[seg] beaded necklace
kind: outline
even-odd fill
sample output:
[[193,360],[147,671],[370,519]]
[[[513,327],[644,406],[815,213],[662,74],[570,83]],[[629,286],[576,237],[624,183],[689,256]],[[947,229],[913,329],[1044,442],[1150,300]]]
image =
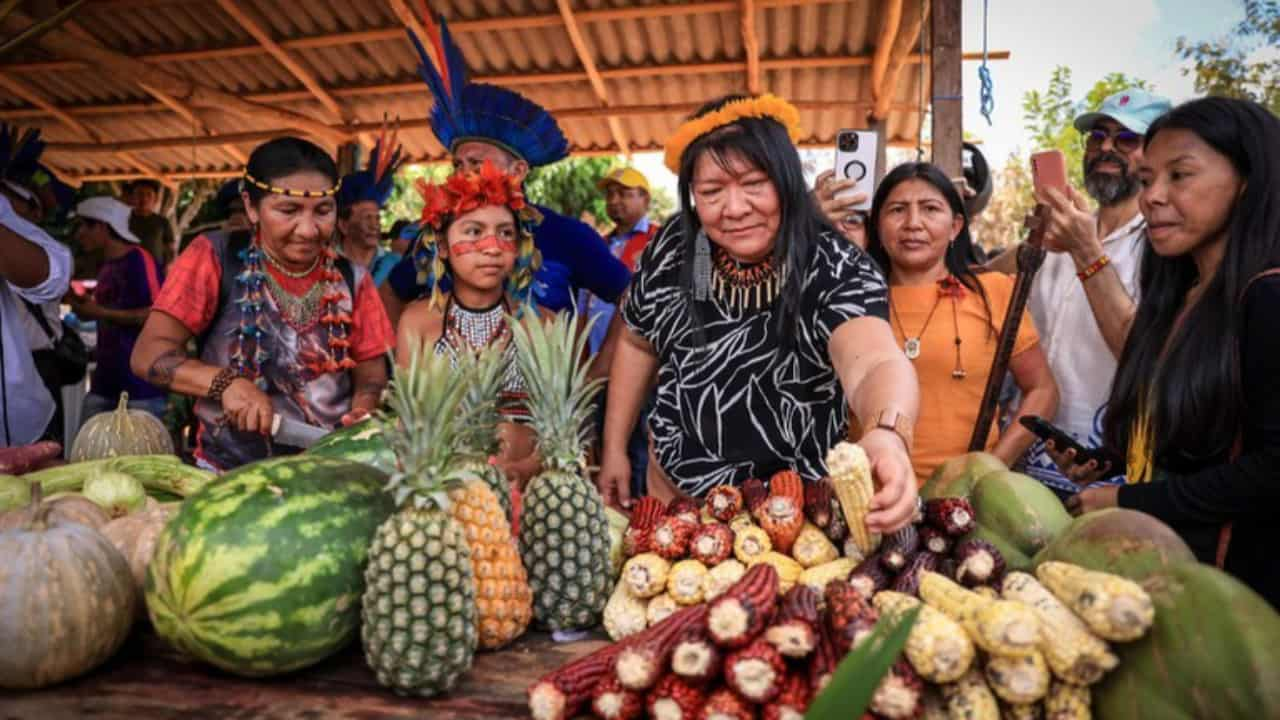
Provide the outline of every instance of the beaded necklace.
[[716,296],[736,310],[762,310],[771,306],[780,292],[786,274],[777,272],[771,257],[759,263],[747,265],[738,262],[718,246],[713,246],[711,254],[714,265],[711,282],[711,287]]

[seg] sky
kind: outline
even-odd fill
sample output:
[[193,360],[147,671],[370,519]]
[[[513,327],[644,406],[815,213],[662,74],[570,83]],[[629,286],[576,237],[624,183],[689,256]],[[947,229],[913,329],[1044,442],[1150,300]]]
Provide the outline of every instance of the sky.
[[[1073,93],[1078,101],[1097,80],[1114,71],[1149,81],[1157,92],[1177,102],[1194,97],[1193,79],[1182,74],[1184,64],[1175,55],[1176,40],[1182,35],[1193,41],[1210,40],[1224,36],[1244,17],[1241,0],[1076,0],[1049,2],[1034,0],[987,0],[989,49],[1010,51],[1011,59],[989,62],[996,103],[990,126],[979,111],[978,61],[963,63],[964,130],[980,139],[984,154],[993,166],[1001,168],[1012,151],[1026,158],[1034,149],[1022,121],[1021,101],[1026,91],[1045,88],[1056,65],[1068,65],[1073,71]],[[983,0],[963,0],[963,50],[981,52],[983,37]],[[664,168],[660,152],[635,155],[634,165],[648,176],[651,183],[667,188],[674,197],[675,178]]]

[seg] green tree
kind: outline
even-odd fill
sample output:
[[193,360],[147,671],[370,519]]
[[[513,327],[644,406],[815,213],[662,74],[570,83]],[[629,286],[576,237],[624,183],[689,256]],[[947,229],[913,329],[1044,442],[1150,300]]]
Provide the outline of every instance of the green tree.
[[575,218],[583,218],[585,214],[593,224],[608,224],[603,193],[597,187],[597,183],[618,163],[615,157],[569,157],[558,162],[531,170],[525,183],[526,192],[530,201],[549,208],[561,214]]
[[384,231],[389,228],[396,220],[403,219],[415,221],[420,217],[424,201],[416,188],[417,181],[421,179],[429,183],[440,183],[452,172],[452,165],[448,163],[410,164],[402,168],[395,176],[392,192],[381,212],[381,223]]
[[1245,17],[1226,37],[1211,41],[1192,42],[1185,37],[1178,39],[1177,53],[1182,59],[1192,61],[1193,66],[1183,72],[1194,75],[1196,89],[1199,93],[1249,99],[1265,105],[1274,113],[1280,114],[1280,58],[1273,50],[1280,42],[1280,3],[1275,0],[1244,0]]

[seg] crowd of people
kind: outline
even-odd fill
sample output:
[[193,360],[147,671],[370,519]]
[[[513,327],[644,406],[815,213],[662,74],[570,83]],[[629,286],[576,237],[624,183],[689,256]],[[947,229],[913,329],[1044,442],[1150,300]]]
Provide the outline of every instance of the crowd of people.
[[[392,366],[420,347],[455,356],[497,343],[514,353],[510,326],[569,311],[590,326],[591,375],[608,381],[599,403],[595,481],[607,502],[626,508],[642,493],[666,499],[791,469],[810,481],[825,476],[824,453],[839,440],[855,438],[868,453],[879,489],[868,524],[885,532],[909,522],[918,505],[917,489],[944,460],[968,451],[1004,326],[1019,322],[1007,368],[1004,420],[987,433],[984,449],[1053,488],[1075,514],[1114,506],[1144,510],[1177,529],[1201,560],[1226,568],[1280,607],[1280,565],[1268,548],[1267,511],[1280,484],[1280,339],[1267,318],[1280,293],[1280,120],[1255,102],[1209,97],[1178,105],[1135,87],[1116,94],[1074,121],[1082,141],[1085,196],[1045,189],[1029,222],[1048,256],[1032,282],[1026,317],[1009,318],[1016,250],[985,259],[970,234],[972,188],[929,163],[902,163],[878,181],[868,212],[829,171],[808,187],[797,150],[798,111],[775,96],[730,95],[706,103],[668,139],[665,162],[678,179],[678,210],[667,219],[650,217],[650,182],[634,167],[617,168],[598,183],[614,228],[607,237],[524,196],[527,172],[567,156],[568,143],[550,113],[510,90],[473,83],[454,87],[425,56],[422,70],[434,95],[431,128],[453,159],[454,172],[444,183],[419,183],[425,210],[384,235],[379,214],[401,160],[393,138],[383,137],[364,168],[340,178],[333,157],[305,139],[284,137],[262,144],[216,202],[236,215],[179,247],[156,208],[158,185],[135,182],[123,201],[93,196],[74,205],[76,244],[102,253],[92,293],[70,288],[72,252],[40,227],[41,220],[70,202],[37,162],[8,160],[0,190],[0,315],[3,340],[3,445],[24,444],[55,431],[56,392],[70,355],[57,303],[98,324],[85,416],[111,407],[123,391],[137,407],[159,414],[179,396],[195,402],[194,462],[219,472],[274,454],[298,451],[270,441],[275,415],[329,430],[357,421],[377,409]],[[524,422],[522,378],[513,370],[503,382],[502,467],[517,488],[539,469],[537,442]],[[1037,438],[1018,419],[1045,417],[1087,448],[1107,447],[1122,461],[1106,467]]]

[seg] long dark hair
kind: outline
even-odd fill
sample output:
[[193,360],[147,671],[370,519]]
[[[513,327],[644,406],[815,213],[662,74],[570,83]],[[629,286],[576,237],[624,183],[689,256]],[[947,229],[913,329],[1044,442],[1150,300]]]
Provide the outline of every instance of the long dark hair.
[[930,163],[910,162],[897,166],[882,179],[876,191],[867,224],[868,253],[879,264],[887,279],[891,274],[891,263],[879,233],[879,220],[889,195],[895,187],[908,180],[917,179],[926,182],[937,189],[945,199],[953,214],[963,217],[963,224],[959,233],[949,245],[944,257],[944,264],[948,271],[968,289],[978,294],[982,301],[989,327],[994,328],[994,321],[988,297],[972,266],[975,257],[968,216],[964,202],[954,185],[938,167]]
[[[1239,347],[1242,330],[1241,295],[1252,277],[1280,263],[1280,205],[1276,189],[1280,184],[1280,121],[1260,104],[1249,101],[1210,96],[1178,106],[1152,124],[1145,137],[1144,148],[1163,130],[1187,129],[1229,160],[1246,184],[1231,212],[1223,260],[1211,278],[1200,278],[1192,256],[1162,257],[1145,245],[1140,274],[1141,298],[1112,387],[1103,429],[1106,445],[1127,452],[1133,420],[1142,407],[1144,391],[1152,390],[1145,407],[1150,413],[1152,458],[1168,457],[1174,451],[1189,460],[1216,458],[1230,451],[1239,430],[1245,402],[1241,384]],[[1187,293],[1198,281],[1206,287],[1175,333],[1173,326]],[[1160,358],[1168,341],[1168,354]]]
[[[794,343],[805,274],[813,253],[812,244],[821,232],[835,232],[819,212],[807,188],[799,155],[784,126],[774,119],[747,117],[712,131],[692,142],[683,153],[678,174],[678,191],[682,210],[677,224],[683,234],[684,264],[681,270],[681,286],[692,298],[694,285],[693,260],[696,240],[701,225],[694,207],[691,187],[696,163],[706,152],[724,168],[729,155],[739,155],[768,175],[779,197],[781,217],[773,254],[773,262],[786,277],[773,318],[784,347],[791,347]],[[719,109],[730,102],[751,97],[734,93],[710,102],[695,111],[693,118],[700,117]],[[689,303],[692,325],[698,336],[702,336],[703,322],[696,303]]]
[[[339,175],[334,159],[320,147],[306,140],[291,135],[271,140],[258,146],[251,154],[247,164],[246,172],[261,182],[270,183],[298,172],[313,171],[323,174],[336,184]],[[247,182],[242,187],[248,193],[251,203],[257,205],[267,192]]]

